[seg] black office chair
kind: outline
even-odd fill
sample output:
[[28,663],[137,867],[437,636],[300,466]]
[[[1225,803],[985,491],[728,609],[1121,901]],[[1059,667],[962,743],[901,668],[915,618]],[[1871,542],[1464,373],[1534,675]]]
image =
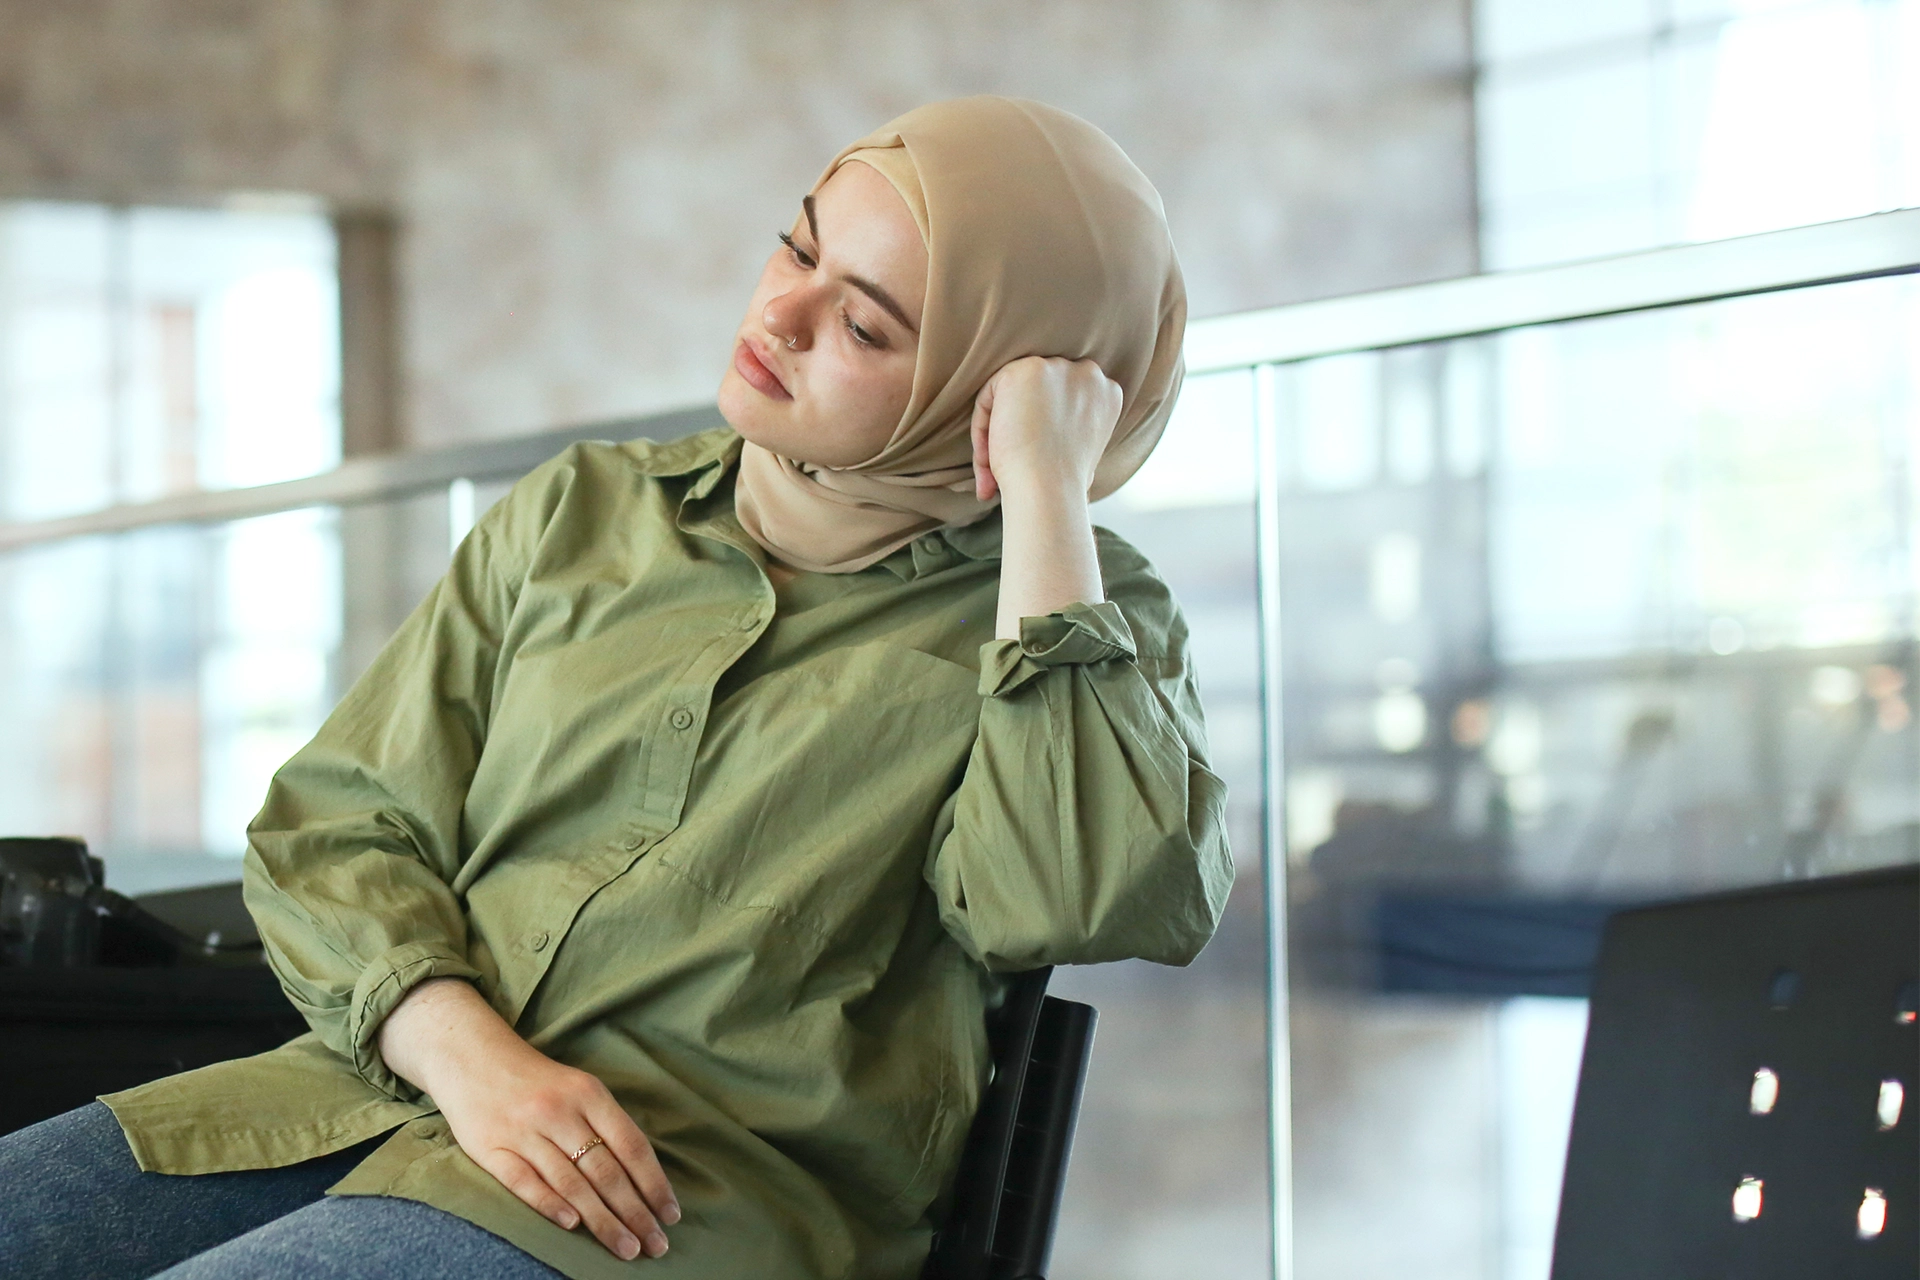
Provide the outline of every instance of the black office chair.
[[949,1219],[935,1238],[922,1280],[1044,1280],[1097,1016],[1090,1006],[1045,995],[1051,968],[1015,975],[1000,1008],[990,1013],[988,1028],[993,1074],[964,1151]]
[[1910,867],[1794,883],[1620,912],[1604,931],[1556,1232],[1552,1280],[1680,1280],[1914,1277],[1920,1252],[1920,1143],[1916,1143],[1916,969],[1920,967],[1920,868]]

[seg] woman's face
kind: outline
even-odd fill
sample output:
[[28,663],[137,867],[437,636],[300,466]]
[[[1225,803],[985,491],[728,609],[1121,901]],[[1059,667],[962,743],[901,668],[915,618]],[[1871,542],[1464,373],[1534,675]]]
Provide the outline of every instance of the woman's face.
[[781,456],[828,467],[846,467],[870,460],[888,443],[910,399],[928,271],[927,251],[909,209],[890,183],[873,168],[857,161],[844,164],[803,205],[801,216],[768,260],[737,335],[733,361],[717,392],[720,412],[743,437]]

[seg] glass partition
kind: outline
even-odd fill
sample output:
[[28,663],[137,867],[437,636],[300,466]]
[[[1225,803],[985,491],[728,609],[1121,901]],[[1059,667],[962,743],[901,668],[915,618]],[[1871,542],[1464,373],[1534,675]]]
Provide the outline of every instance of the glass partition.
[[1155,1280],[1172,1275],[1248,1280],[1267,1275],[1271,1253],[1267,1133],[1264,880],[1261,867],[1262,763],[1258,621],[1254,551],[1254,433],[1251,373],[1237,370],[1190,379],[1162,442],[1138,476],[1095,510],[1095,521],[1126,538],[1149,558],[1177,597],[1188,623],[1215,770],[1228,785],[1228,826],[1238,874],[1219,933],[1189,970],[1137,962],[1056,970],[1053,992],[1095,1005],[1100,1019],[1051,1270],[1054,1280]]
[[1920,860],[1920,730],[1916,730],[1916,454],[1920,454],[1920,279],[1896,276],[1297,362],[1268,373],[1273,442],[1291,1018],[1293,1261],[1301,1280],[1545,1278],[1584,1024],[1585,975],[1607,910],[1652,898]]
[[339,695],[445,567],[449,542],[446,493],[442,492],[342,508],[312,507],[212,525],[166,525],[47,543],[0,555],[0,827],[5,833],[80,835],[106,862],[108,887],[132,894],[238,878],[247,822],[258,809],[272,772],[315,731]]

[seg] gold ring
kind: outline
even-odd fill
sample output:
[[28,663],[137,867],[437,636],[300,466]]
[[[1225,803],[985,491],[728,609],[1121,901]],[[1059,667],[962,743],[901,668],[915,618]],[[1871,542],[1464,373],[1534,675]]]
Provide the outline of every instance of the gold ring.
[[582,1146],[568,1157],[573,1162],[577,1163],[579,1159],[596,1146],[603,1145],[603,1139],[597,1136],[589,1142]]

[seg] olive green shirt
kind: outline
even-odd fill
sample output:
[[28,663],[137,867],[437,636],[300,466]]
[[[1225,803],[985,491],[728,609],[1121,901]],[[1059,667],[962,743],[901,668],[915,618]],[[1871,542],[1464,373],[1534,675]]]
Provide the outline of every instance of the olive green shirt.
[[[737,437],[722,429],[674,442],[576,445],[530,474],[477,523],[440,581],[307,745],[278,772],[250,832],[243,887],[277,977],[313,1030],[279,1049],[106,1096],[142,1169],[181,1174],[287,1165],[398,1130],[329,1192],[411,1197],[467,1218],[573,1277],[912,1277],[918,1270],[981,1093],[987,1063],[982,1016],[1007,970],[1135,957],[1185,964],[1214,932],[1231,880],[1220,780],[1209,770],[1183,622],[1164,584],[1134,549],[1103,530],[1097,542],[1109,602],[1023,621],[1020,641],[995,640],[999,518],[926,536],[859,574],[803,574],[776,591],[732,511]],[[462,1152],[430,1100],[390,1072],[378,1053],[376,1029],[414,984],[440,974],[468,978],[533,1047],[600,1078],[655,1144],[685,1213],[664,1259],[620,1261],[583,1229],[567,1232],[525,1205]]]

